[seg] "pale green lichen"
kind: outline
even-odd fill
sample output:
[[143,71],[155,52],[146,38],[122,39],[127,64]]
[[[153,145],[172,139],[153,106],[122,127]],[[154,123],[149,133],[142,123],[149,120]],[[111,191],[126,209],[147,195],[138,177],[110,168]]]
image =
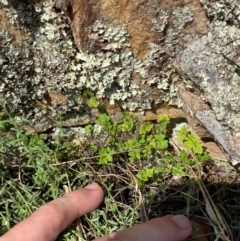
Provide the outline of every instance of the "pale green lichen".
[[[137,73],[143,78],[145,77],[146,73],[143,62],[134,58],[129,46],[127,39],[128,35],[126,31],[119,26],[106,25],[98,20],[93,26],[91,30],[90,37],[92,46],[97,45],[97,50],[90,46],[90,51],[81,52],[76,55],[77,66],[74,62],[74,69],[78,66],[79,77],[77,87],[82,88],[88,88],[96,92],[98,98],[106,98],[110,99],[110,103],[113,104],[117,101],[125,102],[128,99],[133,95],[137,98],[141,94],[138,86],[132,82],[132,74]],[[143,100],[137,105],[143,104],[143,109],[145,106]]]
[[[9,1],[7,8],[4,8],[9,19],[15,27],[25,31],[25,36],[20,46],[16,46],[12,44],[12,37],[5,31],[1,31],[0,36],[0,49],[2,66],[1,71],[0,90],[3,99],[9,107],[14,108],[14,114],[21,117],[22,121],[31,125],[37,125],[56,121],[59,112],[65,115],[73,110],[79,112],[75,109],[77,104],[82,113],[84,109],[82,101],[76,88],[72,84],[77,78],[77,73],[72,73],[69,68],[78,51],[74,46],[67,20],[62,13],[58,13],[53,9],[54,3],[50,1],[37,3],[34,8],[29,4],[22,2],[18,4]],[[50,105],[47,103],[48,99],[47,97],[49,92],[59,92],[65,94],[69,99],[67,105],[56,101]],[[38,100],[48,108],[41,108],[36,104]]]
[[205,0],[204,7],[206,9],[208,16],[214,19],[215,20],[223,21],[226,22],[231,25],[233,24],[238,27],[239,27],[240,21],[240,5],[239,0],[233,0],[229,1],[221,0]]
[[0,0],[0,4],[1,3],[6,6],[8,5],[8,0]]
[[170,16],[169,12],[159,8],[158,7],[155,13],[155,15],[152,19],[152,26],[151,30],[153,31],[162,32],[164,31],[168,24],[168,20]]
[[[184,6],[175,9],[171,12],[159,8],[155,11],[155,15],[152,20],[152,26],[151,30],[163,34],[160,37],[158,45],[154,44],[150,44],[150,50],[149,54],[147,58],[150,63],[154,66],[156,66],[157,58],[161,63],[165,63],[162,59],[163,57],[166,58],[163,53],[168,54],[167,59],[169,64],[163,68],[158,68],[162,70],[159,74],[153,75],[151,80],[148,81],[148,83],[153,84],[157,84],[157,86],[164,93],[158,101],[155,102],[159,103],[166,102],[170,104],[178,105],[180,107],[182,103],[177,94],[177,88],[175,84],[178,78],[172,78],[174,71],[174,69],[172,65],[172,61],[175,55],[183,48],[178,42],[179,37],[182,31],[188,23],[192,22],[194,15],[190,10],[188,6]],[[190,83],[187,84],[190,86]]]
[[[152,100],[149,98],[150,94],[145,91],[143,86],[146,84],[150,85],[154,84],[164,93],[160,96],[161,102],[167,101],[167,102],[176,104],[175,100],[177,97],[175,85],[169,81],[171,75],[170,71],[153,73],[146,71],[152,65],[159,65],[156,67],[160,68],[159,64],[163,61],[163,57],[160,55],[164,54],[159,46],[152,44],[149,45],[150,50],[148,56],[143,60],[135,59],[127,41],[128,33],[119,26],[106,25],[98,20],[93,26],[90,34],[91,44],[94,46],[99,46],[95,49],[90,47],[91,51],[78,53],[77,58],[81,67],[79,67],[80,75],[78,86],[83,88],[86,87],[94,90],[99,98],[105,97],[110,99],[110,104],[114,104],[117,100],[123,108],[127,108],[131,110],[138,110],[142,111],[146,109],[150,109]],[[138,75],[138,82],[132,77]]]
[[[160,104],[164,102],[166,102],[170,104],[171,105],[176,105],[181,106],[181,101],[178,97],[176,83],[176,78],[173,78],[175,71],[172,66],[171,61],[172,61],[172,57],[167,54],[166,53],[165,49],[159,45],[157,45],[152,43],[148,45],[150,50],[144,61],[144,64],[148,70],[149,67],[153,67],[157,69],[157,71],[152,70],[154,71],[149,70],[147,78],[145,78],[143,83],[148,85],[150,86],[154,86],[161,91],[161,93],[155,101],[156,104]],[[165,64],[166,58],[168,59],[169,63],[170,64]]]
[[194,14],[193,16],[193,14],[190,10],[188,6],[183,6],[182,8],[176,9],[172,11],[172,17],[173,19],[172,26],[167,29],[167,31],[165,39],[165,43],[167,50],[173,54],[175,54],[178,50],[178,39],[181,32],[187,24],[193,21]]
[[[0,63],[2,63],[0,86],[1,97],[7,105],[13,107],[15,116],[27,124],[36,127],[41,131],[41,126],[53,126],[58,120],[60,112],[66,126],[75,125],[88,115],[90,110],[80,96],[86,88],[95,92],[98,98],[106,98],[110,100],[110,104],[118,103],[125,109],[143,111],[152,107],[153,101],[150,97],[154,88],[158,88],[158,96],[156,103],[167,102],[171,104],[179,104],[175,82],[172,78],[173,70],[171,65],[165,65],[163,70],[162,65],[166,62],[166,53],[161,47],[153,44],[149,44],[149,53],[145,59],[141,60],[135,58],[128,42],[128,32],[118,25],[108,25],[98,20],[89,30],[89,43],[88,50],[78,51],[75,46],[67,19],[63,12],[55,10],[53,1],[40,2],[33,5],[23,2],[19,3],[15,0],[1,0],[6,16],[14,27],[26,33],[21,46],[12,45],[12,36],[3,30],[0,34]],[[172,13],[178,18],[182,18],[181,27],[175,23],[174,27],[180,29],[190,20],[187,8],[183,8]],[[48,101],[52,93],[59,93],[67,97],[67,101],[58,100]],[[156,15],[159,21],[167,21],[168,13],[160,10]],[[158,28],[157,21],[153,31],[161,31],[166,27]],[[155,66],[157,70],[152,71],[150,66]],[[167,57],[171,62],[171,55]]]

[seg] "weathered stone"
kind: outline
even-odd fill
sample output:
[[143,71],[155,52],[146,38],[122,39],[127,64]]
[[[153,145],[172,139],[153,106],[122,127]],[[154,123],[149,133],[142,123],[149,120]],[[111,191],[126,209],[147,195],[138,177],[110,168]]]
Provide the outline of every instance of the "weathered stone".
[[[212,22],[210,31],[207,35],[195,41],[179,54],[175,61],[175,68],[184,76],[188,78],[202,91],[203,95],[196,95],[198,99],[205,99],[205,104],[194,108],[193,114],[214,137],[219,142],[223,148],[230,156],[234,160],[240,162],[240,151],[239,147],[240,139],[239,140],[240,132],[240,74],[240,61],[239,57],[240,51],[240,43],[239,39],[240,29],[233,25],[231,26],[225,21],[216,20]],[[210,103],[212,111],[207,107],[207,103]]]
[[192,92],[194,91],[189,91],[184,87],[183,83],[179,83],[178,86],[178,92],[183,104],[181,108],[185,114],[188,123],[191,127],[195,133],[197,133],[200,138],[206,137],[210,137],[209,133],[204,126],[203,127],[201,123],[195,116],[195,114],[197,110],[208,110],[210,109],[209,105],[205,103],[205,101],[201,98],[199,94]]
[[[182,77],[176,73],[172,63],[176,55],[181,62],[178,69],[194,82],[199,80],[195,77],[198,73],[206,70],[218,79],[217,72],[213,67],[214,63],[208,66],[207,62],[203,60],[202,68],[195,70],[193,65],[190,77],[187,67],[195,62],[190,53],[186,54],[192,47],[194,42],[202,41],[209,31],[209,21],[206,15],[204,8],[211,14],[215,11],[213,5],[207,1],[205,3],[193,0],[172,0],[168,1],[154,0],[150,2],[145,0],[63,0],[47,1],[29,0],[30,4],[24,1],[20,2],[16,0],[0,0],[0,16],[1,20],[0,33],[0,60],[1,64],[0,97],[6,106],[14,108],[14,116],[22,121],[26,128],[37,131],[44,131],[58,124],[60,113],[62,126],[77,126],[94,122],[97,113],[87,106],[84,92],[86,88],[94,92],[99,100],[112,115],[114,119],[118,121],[120,117],[120,110],[126,109],[135,113],[142,118],[146,120],[154,119],[165,112],[173,118],[186,118],[203,137],[208,135],[193,115],[189,117],[187,102],[185,94],[178,94],[177,85],[182,81]],[[224,53],[225,63],[236,60],[237,49],[233,56],[228,56],[227,49]],[[212,25],[211,34],[217,33],[220,27]],[[203,91],[207,98],[211,103],[211,91]],[[194,110],[202,110],[202,103],[199,107],[196,100]],[[184,100],[183,112],[177,108],[181,104],[181,99]],[[226,26],[223,31],[230,29],[229,36],[233,31],[233,27]],[[203,50],[202,46],[197,48],[195,55]],[[227,14],[225,19],[232,20]],[[185,64],[187,56],[189,65]],[[210,82],[211,87],[215,84]],[[234,14],[238,13],[233,9]]]
[[230,131],[225,129],[216,119],[214,114],[212,110],[199,110],[196,112],[196,116],[198,119],[207,129],[223,148],[228,154],[231,158],[234,165],[238,164],[240,161],[240,149],[238,143],[240,143],[240,138],[232,135]]
[[6,16],[6,11],[5,13],[4,8],[0,8],[0,22],[1,24],[0,28],[1,30],[8,31],[11,35],[13,37],[12,44],[17,45],[21,45],[22,41],[22,40],[25,35],[22,31],[19,30],[14,28],[14,27],[9,21]]
[[220,148],[217,144],[217,143],[213,141],[209,141],[204,143],[203,142],[204,149],[205,147],[208,154],[209,152],[209,154],[212,159],[213,160],[217,160],[221,162],[221,163],[224,162],[228,163],[230,159],[228,155],[221,149]]
[[[166,102],[172,105],[180,105],[175,84],[179,78],[174,71],[171,65],[172,60],[176,53],[194,39],[206,34],[208,30],[208,20],[200,3],[196,1],[172,1],[164,2],[157,0],[150,2],[141,0],[137,1],[88,1],[74,0],[70,1],[56,0],[56,7],[66,11],[78,49],[75,48],[63,13],[56,11],[51,0],[42,2],[37,1],[19,2],[12,0],[1,0],[0,7],[5,24],[0,26],[0,30],[7,30],[8,32],[2,32],[1,60],[4,64],[0,74],[5,77],[1,83],[1,98],[7,105],[15,108],[14,115],[26,125],[30,126],[37,131],[43,131],[57,124],[59,112],[62,116],[62,123],[67,126],[78,125],[94,119],[82,96],[84,88],[91,89],[111,113],[123,108],[142,113],[149,109],[144,119],[152,119],[153,115],[147,116],[153,107],[161,113],[175,109],[162,104]],[[18,46],[14,46],[14,38],[19,37]]]
[[[129,46],[135,58],[143,60],[147,59],[150,51],[149,44],[153,43],[157,45],[159,49],[155,54],[154,61],[151,61],[151,65],[147,67],[150,77],[145,83],[151,82],[155,75],[159,76],[158,72],[169,72],[168,66],[171,65],[172,57],[181,49],[191,43],[192,39],[197,39],[208,31],[209,22],[206,16],[203,8],[199,2],[195,1],[152,1],[149,3],[146,1],[119,1],[114,0],[104,1],[89,1],[91,2],[72,0],[72,8],[68,13],[76,44],[79,49],[88,49],[92,42],[92,49],[90,46],[90,51],[94,51],[94,45],[99,52],[99,44],[93,44],[94,40],[89,37],[89,32],[94,22],[98,19],[110,26],[115,25],[119,25],[126,30],[129,36]],[[154,103],[149,108],[157,108],[160,113],[169,112],[170,107],[156,105],[157,101],[165,94],[155,88],[156,84],[152,86],[142,85],[138,75],[133,75],[132,82],[149,93],[145,98]],[[149,114],[151,110],[145,112],[144,118],[149,119],[153,118],[153,114]],[[175,82],[176,76],[174,72],[168,80]],[[184,115],[178,113],[178,119]],[[109,104],[105,107],[109,110]]]
[[83,0],[72,0],[72,10],[68,13],[76,42],[79,49],[89,48],[89,43],[88,28],[91,28],[93,24],[96,20],[101,20],[107,24],[114,25],[119,25],[127,31],[130,37],[129,40],[132,51],[135,57],[142,59],[146,57],[149,52],[149,43],[159,44],[165,46],[161,43],[172,38],[176,43],[167,42],[167,47],[172,45],[176,49],[191,42],[195,38],[207,33],[209,22],[201,5],[198,1],[181,0],[177,1],[172,0],[168,1],[154,0],[150,2],[143,0],[115,0],[101,1],[93,0],[87,2]]

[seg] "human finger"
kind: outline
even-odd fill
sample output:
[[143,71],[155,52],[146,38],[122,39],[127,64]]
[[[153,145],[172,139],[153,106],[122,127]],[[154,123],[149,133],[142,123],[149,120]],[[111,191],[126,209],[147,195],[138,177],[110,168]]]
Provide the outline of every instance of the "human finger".
[[90,212],[96,208],[101,202],[103,198],[103,191],[101,187],[94,183],[82,189],[77,190],[66,194],[62,197],[51,202],[41,207],[25,220],[21,222],[15,226],[8,232],[0,238],[0,241],[8,241],[12,240],[19,241],[52,241],[56,239],[59,233],[63,230],[77,218],[85,214]]
[[137,225],[131,228],[110,234],[100,238],[99,238],[94,241],[153,241],[182,241],[191,235],[192,227],[190,222],[185,216],[181,215],[177,215],[175,216],[168,216],[157,218],[143,224]]

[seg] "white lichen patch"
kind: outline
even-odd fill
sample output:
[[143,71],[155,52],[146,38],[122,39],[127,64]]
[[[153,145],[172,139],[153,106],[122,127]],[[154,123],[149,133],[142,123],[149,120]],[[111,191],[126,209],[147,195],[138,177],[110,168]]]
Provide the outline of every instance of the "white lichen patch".
[[[153,44],[149,45],[150,50],[148,56],[143,60],[135,59],[128,42],[128,33],[119,26],[108,26],[98,20],[92,27],[90,35],[91,43],[90,50],[87,52],[82,52],[77,54],[76,58],[78,61],[77,66],[79,66],[80,75],[78,87],[82,88],[86,87],[96,92],[97,98],[107,98],[110,100],[110,104],[114,104],[116,100],[124,108],[130,109],[132,111],[137,110],[141,111],[151,108],[151,103],[150,94],[144,90],[144,85],[150,85],[155,84],[163,92],[159,98],[162,102],[167,101],[175,104],[176,92],[175,85],[169,81],[171,74],[170,72],[152,72],[147,70],[152,66],[156,66],[160,70],[163,59],[162,55],[164,52],[160,47]],[[137,76],[137,82],[136,80],[135,76]]]
[[232,25],[239,27],[240,21],[240,4],[239,0],[230,0],[232,1],[219,0],[215,1],[211,0],[205,0],[204,7],[206,9],[208,16],[216,20],[227,22]]
[[168,24],[168,20],[170,16],[170,13],[169,12],[159,8],[158,7],[155,13],[155,15],[152,19],[152,26],[151,30],[154,31],[160,32],[160,33],[164,31]]
[[[170,62],[172,57],[166,54],[165,50],[160,46],[149,44],[149,54],[145,59],[139,60],[134,57],[128,41],[129,36],[126,30],[117,25],[108,25],[98,20],[89,30],[89,45],[87,50],[78,51],[75,46],[67,19],[62,11],[57,11],[53,1],[43,1],[33,5],[23,2],[19,3],[14,0],[1,0],[1,5],[12,25],[26,34],[21,46],[13,46],[12,37],[7,31],[0,31],[0,62],[2,66],[0,73],[2,77],[0,81],[0,97],[8,106],[13,108],[15,116],[21,119],[26,124],[37,127],[38,130],[47,129],[41,126],[53,126],[59,119],[59,114],[68,126],[75,125],[88,115],[91,111],[80,97],[85,89],[90,89],[96,94],[97,98],[107,98],[111,104],[119,103],[124,109],[143,111],[152,107],[153,102],[152,95],[153,89],[156,89],[157,97],[155,103],[167,102],[171,104],[178,104],[177,90],[172,75],[174,71],[170,64],[165,64],[167,58]],[[159,27],[156,22],[153,26],[153,31],[163,31],[168,22],[168,13],[158,9],[157,16],[164,26]],[[178,18],[182,16],[183,20],[180,27],[175,23],[174,27],[180,29],[191,19],[187,9],[183,8],[172,13]]]
[[[159,103],[166,102],[170,104],[176,105],[180,107],[182,103],[177,94],[177,88],[175,83],[179,78],[172,78],[174,71],[172,64],[172,60],[177,53],[183,49],[183,47],[178,41],[180,35],[182,31],[186,26],[194,20],[194,15],[190,10],[188,6],[184,6],[175,9],[171,12],[159,8],[155,10],[155,15],[152,19],[152,26],[151,30],[162,34],[158,45],[154,44],[150,44],[150,51],[148,55],[147,60],[151,65],[156,67],[158,65],[155,63],[164,63],[163,58],[167,58],[166,57],[165,53],[169,54],[167,55],[168,65],[160,68],[161,70],[159,75],[153,74],[151,79],[147,81],[150,84],[157,84],[157,87],[162,90],[163,95],[155,102]],[[189,87],[192,85],[188,83]],[[191,40],[186,41],[190,42]]]
[[[12,45],[12,38],[8,32],[4,31],[0,31],[0,62],[2,63],[0,85],[0,90],[3,101],[14,111],[15,116],[20,116],[23,122],[33,126],[40,126],[38,129],[47,124],[51,126],[58,118],[59,112],[64,116],[73,111],[83,115],[86,109],[79,96],[79,92],[76,86],[76,81],[79,73],[70,71],[71,64],[77,53],[77,49],[75,48],[67,20],[61,12],[56,12],[53,7],[54,3],[50,1],[37,3],[34,7],[29,4],[22,2],[16,5],[14,1],[8,1],[8,5],[4,9],[8,14],[9,21],[17,28],[25,31],[26,35],[20,47]],[[55,101],[49,104],[49,92],[64,94],[68,99],[67,104],[60,101]]]
[[[78,67],[79,77],[77,81],[77,87],[81,89],[86,88],[93,90],[98,98],[108,98],[113,105],[116,101],[128,104],[128,99],[134,95],[136,98],[140,96],[141,92],[136,84],[132,83],[132,79],[133,74],[138,73],[141,78],[146,78],[146,73],[144,63],[140,60],[135,59],[129,47],[127,39],[128,35],[126,31],[119,26],[108,26],[98,20],[93,26],[90,35],[91,45],[89,51],[81,52],[76,55],[76,62],[72,64],[74,68]],[[142,108],[147,108],[143,101],[139,100],[137,107],[143,104]]]
[[184,7],[177,8],[170,12],[166,10],[158,8],[156,9],[155,14],[152,19],[152,26],[151,30],[159,33],[163,33],[165,36],[161,37],[163,38],[158,41],[162,42],[164,39],[164,46],[167,52],[171,53],[171,55],[175,55],[179,50],[178,40],[182,30],[184,29],[186,25],[194,20],[194,16],[192,12],[190,10],[188,6],[182,6]]
[[173,54],[177,54],[175,53],[178,52],[179,45],[178,47],[178,39],[181,32],[187,24],[193,21],[194,17],[193,13],[190,10],[188,6],[183,6],[182,8],[176,9],[172,11],[172,15],[173,21],[171,27],[170,26],[167,30],[165,41],[165,43],[167,50]]

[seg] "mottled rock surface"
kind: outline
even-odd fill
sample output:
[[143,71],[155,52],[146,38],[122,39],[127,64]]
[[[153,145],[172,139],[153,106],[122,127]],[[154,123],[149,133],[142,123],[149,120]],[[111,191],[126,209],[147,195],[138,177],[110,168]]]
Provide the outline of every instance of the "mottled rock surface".
[[194,114],[197,118],[207,129],[221,145],[224,149],[231,157],[239,162],[240,151],[239,147],[240,139],[240,71],[240,31],[239,27],[240,19],[240,1],[232,1],[229,5],[219,0],[219,8],[210,4],[210,1],[206,1],[206,8],[210,16],[214,16],[208,34],[197,40],[192,42],[188,47],[179,54],[175,61],[175,68],[183,75],[188,78],[201,90],[202,94],[201,99],[210,104],[212,111],[206,107],[194,108]]
[[[160,106],[164,103],[177,106],[181,104],[175,83],[180,79],[172,67],[172,61],[175,55],[194,39],[200,37],[208,32],[208,20],[200,3],[195,1],[170,1],[163,3],[159,1],[152,1],[150,5],[147,1],[86,1],[76,0],[68,1],[58,0],[21,2],[13,0],[1,0],[0,6],[1,16],[0,36],[1,40],[1,70],[0,91],[1,98],[7,106],[14,108],[14,115],[26,125],[38,131],[44,131],[58,123],[60,113],[64,125],[70,126],[84,124],[93,120],[95,115],[87,105],[83,97],[83,93],[86,88],[95,92],[98,97],[110,112],[115,112],[122,108],[141,113],[147,110],[153,116],[154,112],[163,112],[161,107],[166,107],[165,111],[174,107]],[[180,112],[176,107],[177,116],[170,111],[170,116],[178,118]],[[183,117],[183,113],[179,116]]]
[[[168,113],[173,118],[186,118],[201,137],[209,135],[196,117],[196,110],[200,111],[212,109],[217,121],[234,135],[240,135],[240,121],[238,100],[239,96],[239,38],[239,0],[228,2],[223,1],[171,0],[167,1],[155,0],[150,2],[145,0],[57,0],[35,1],[0,0],[0,99],[13,110],[15,118],[20,119],[26,128],[41,132],[57,125],[60,119],[63,126],[80,126],[94,121],[97,113],[87,106],[85,95],[86,89],[91,90],[110,113],[117,119],[120,111],[124,109],[134,112],[144,119],[154,119],[163,113]],[[189,107],[186,95],[188,87],[195,97],[197,109]],[[183,112],[178,107],[183,106]]]

